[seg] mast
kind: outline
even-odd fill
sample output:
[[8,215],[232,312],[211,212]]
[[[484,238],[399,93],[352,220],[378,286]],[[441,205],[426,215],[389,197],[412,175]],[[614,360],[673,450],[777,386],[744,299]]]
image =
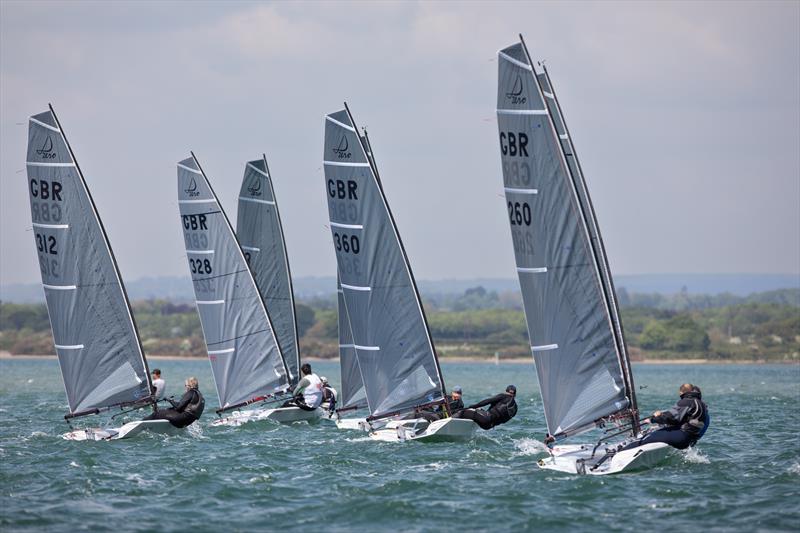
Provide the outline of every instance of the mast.
[[[398,242],[404,262],[406,270],[410,278],[417,305],[421,313],[429,345],[432,353],[441,387],[440,387],[444,400],[448,414],[450,414],[450,409],[447,395],[446,388],[437,353],[433,345],[432,337],[424,308],[421,302],[421,298],[409,260],[395,221],[385,195],[380,177],[368,139],[365,130],[364,141],[358,133],[358,129],[352,115],[346,102],[344,102],[345,110],[356,132],[356,136],[365,154],[371,170],[376,182],[381,199],[388,213],[393,232]],[[366,141],[367,147],[363,142]]]
[[615,332],[620,350],[620,356],[629,399],[631,403],[631,416],[632,432],[635,434],[639,432],[639,425],[638,407],[632,370],[618,304],[614,282],[592,200],[589,194],[583,170],[579,159],[557,95],[549,75],[546,65],[542,64],[543,72],[551,93],[571,150],[571,155],[565,152],[565,156],[572,155],[577,171],[577,178],[569,167],[570,174],[583,191],[581,201],[585,200],[587,204],[584,209],[592,229],[592,242],[597,241],[596,252],[599,256],[599,263],[604,281],[603,288],[608,301]]

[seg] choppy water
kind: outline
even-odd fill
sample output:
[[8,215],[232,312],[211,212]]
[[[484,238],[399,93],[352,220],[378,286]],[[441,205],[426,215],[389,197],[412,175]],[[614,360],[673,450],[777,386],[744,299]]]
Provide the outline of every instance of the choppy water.
[[[635,366],[643,412],[671,405],[678,385],[687,380],[701,385],[712,412],[712,427],[695,452],[676,455],[660,467],[639,473],[601,477],[578,477],[537,470],[544,424],[532,365],[442,364],[447,384],[464,386],[466,402],[475,402],[514,383],[519,387],[520,412],[512,422],[465,443],[377,443],[356,432],[339,431],[331,424],[279,426],[264,422],[233,428],[210,428],[208,414],[195,431],[176,437],[152,436],[117,442],[86,443],[62,441],[66,403],[56,360],[0,360],[0,530],[32,530],[213,531],[288,530],[399,530],[422,531],[539,529],[574,530],[797,530],[800,526],[800,366]],[[207,412],[212,414],[217,404],[208,365],[202,361],[157,361],[167,380],[168,393],[180,394],[184,377],[196,374],[208,399]],[[316,371],[338,382],[338,364],[315,363]]]

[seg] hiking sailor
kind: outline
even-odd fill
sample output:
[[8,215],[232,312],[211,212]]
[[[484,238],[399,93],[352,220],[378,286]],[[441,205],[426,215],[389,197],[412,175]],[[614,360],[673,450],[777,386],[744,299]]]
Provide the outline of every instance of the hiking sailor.
[[[513,418],[517,412],[517,405],[515,401],[516,389],[515,385],[509,385],[504,392],[471,405],[459,412],[452,415],[456,418],[463,418],[472,420],[478,424],[482,429],[487,430],[491,429],[496,426],[507,422]],[[489,406],[489,410],[481,410],[477,408],[485,406]]]
[[315,409],[321,405],[323,393],[322,394],[323,385],[321,379],[313,373],[310,365],[306,363],[301,366],[301,373],[303,377],[297,384],[292,392],[294,397],[283,404],[282,407],[298,407],[304,410],[310,411]]
[[708,408],[702,400],[702,394],[699,388],[692,384],[686,383],[679,388],[679,400],[669,411],[657,411],[649,418],[644,420],[644,423],[658,424],[663,426],[622,449],[629,449],[650,443],[662,442],[678,449],[684,449],[694,445],[704,434],[709,421]]
[[183,428],[190,425],[194,422],[199,419],[203,412],[205,404],[204,399],[198,388],[198,380],[194,377],[189,377],[185,383],[186,391],[179,401],[175,402],[171,397],[166,399],[172,406],[172,408],[157,410],[143,420],[167,420],[174,426],[178,428]]

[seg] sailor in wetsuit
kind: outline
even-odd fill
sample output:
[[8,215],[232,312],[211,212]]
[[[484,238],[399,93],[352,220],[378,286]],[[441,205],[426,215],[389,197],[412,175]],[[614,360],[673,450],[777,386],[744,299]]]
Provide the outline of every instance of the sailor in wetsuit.
[[312,411],[321,405],[322,399],[322,393],[323,385],[321,380],[317,375],[313,373],[310,365],[306,363],[301,366],[301,373],[303,377],[297,384],[292,392],[293,398],[284,403],[281,407],[296,407],[308,411]]
[[159,409],[148,417],[143,420],[157,420],[161,419],[168,420],[174,427],[183,428],[188,426],[200,418],[203,412],[205,403],[202,395],[198,389],[198,380],[194,377],[190,377],[185,381],[186,392],[177,403],[170,398],[166,399],[171,403],[172,408],[166,409]]
[[710,419],[707,406],[702,400],[702,394],[699,388],[689,383],[684,383],[679,390],[680,399],[669,411],[657,411],[649,418],[644,420],[644,423],[661,424],[661,428],[649,433],[643,438],[628,445],[622,449],[629,449],[650,443],[662,442],[678,449],[684,449],[694,445],[704,434]]
[[[448,396],[448,401],[451,413],[455,416],[456,413],[464,409],[464,405],[462,399],[462,388],[455,385]],[[447,417],[447,412],[444,404],[440,404],[434,411],[429,410],[421,411],[417,413],[418,418],[423,418],[430,422],[445,418]]]
[[[517,405],[515,401],[516,389],[515,385],[509,385],[504,393],[499,394],[472,405],[453,415],[456,418],[463,418],[472,420],[478,424],[482,429],[487,430],[491,429],[496,426],[507,422],[513,418],[517,412]],[[489,410],[484,410],[476,409],[485,406],[489,406]]]

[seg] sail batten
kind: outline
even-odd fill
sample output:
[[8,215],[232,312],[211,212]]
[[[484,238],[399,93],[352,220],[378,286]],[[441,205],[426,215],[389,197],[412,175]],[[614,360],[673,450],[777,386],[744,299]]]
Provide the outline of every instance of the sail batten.
[[54,111],[50,109],[30,118],[26,162],[33,229],[54,343],[65,388],[71,417],[94,413],[97,409],[146,401],[151,397],[151,380],[136,324],[115,258],[89,189]]
[[584,196],[579,192],[562,142],[566,142],[555,123],[560,117],[553,117],[553,106],[545,92],[552,94],[549,84],[544,91],[524,45],[522,41],[500,51],[497,106],[505,195],[526,319],[549,432],[558,438],[593,427],[596,421],[630,408],[629,381],[624,368],[625,352],[621,350],[595,241],[599,233],[587,220]]
[[290,374],[290,382],[294,385],[299,379],[300,356],[294,297],[285,238],[266,156],[246,163],[239,198],[237,218],[237,236],[275,330],[276,337]]
[[[245,254],[219,201],[196,159],[193,155],[177,164],[179,206],[187,256],[194,288],[197,307],[221,408],[225,409],[251,400],[284,391],[289,387],[289,370],[280,349],[271,320],[246,260]],[[191,254],[197,250],[214,252],[207,254]]]
[[325,148],[323,157],[331,230],[337,260],[341,300],[350,325],[351,341],[342,336],[343,321],[340,317],[340,354],[347,349],[354,350],[371,415],[375,419],[394,413],[413,410],[415,406],[444,399],[444,384],[410,266],[383,191],[368,141],[358,135],[349,110],[345,109],[325,117]]

